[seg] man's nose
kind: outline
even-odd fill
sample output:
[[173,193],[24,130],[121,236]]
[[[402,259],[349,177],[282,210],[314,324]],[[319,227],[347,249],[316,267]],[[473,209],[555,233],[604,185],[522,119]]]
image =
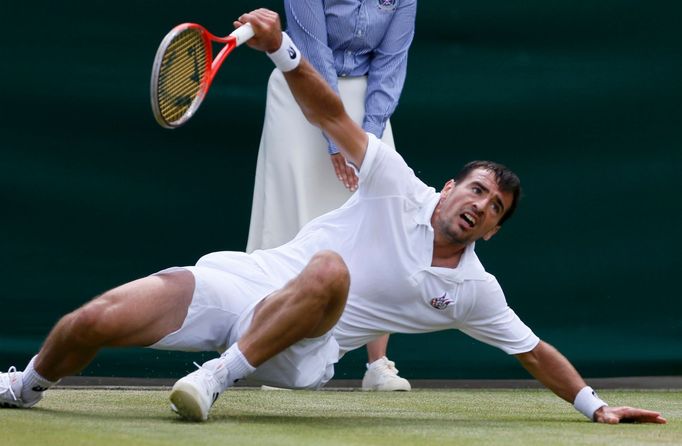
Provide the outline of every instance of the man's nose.
[[478,200],[474,201],[473,205],[474,207],[474,211],[480,213],[482,209],[485,209],[485,205],[486,199],[482,197],[481,196]]
[[473,202],[473,205],[474,211],[480,215],[486,207],[488,200],[487,198],[482,197],[477,200]]

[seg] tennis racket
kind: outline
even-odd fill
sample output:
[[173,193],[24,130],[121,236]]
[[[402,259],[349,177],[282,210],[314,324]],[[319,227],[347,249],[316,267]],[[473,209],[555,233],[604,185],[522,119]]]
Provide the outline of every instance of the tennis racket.
[[[210,86],[215,75],[225,59],[235,48],[253,37],[254,33],[250,24],[241,26],[226,37],[217,37],[200,25],[193,23],[184,23],[173,28],[163,39],[157,51],[153,64],[150,87],[152,109],[155,119],[162,127],[171,129],[179,127],[189,120],[200,106]],[[212,41],[225,44],[216,57],[212,59]]]

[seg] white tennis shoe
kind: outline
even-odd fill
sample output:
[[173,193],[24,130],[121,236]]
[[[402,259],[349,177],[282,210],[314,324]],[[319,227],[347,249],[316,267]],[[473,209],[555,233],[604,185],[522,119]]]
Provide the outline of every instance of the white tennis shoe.
[[26,408],[31,407],[37,403],[42,397],[42,393],[36,393],[36,398],[30,401],[24,401],[21,396],[23,385],[23,373],[12,366],[9,369],[7,373],[0,373],[0,407],[5,408]]
[[193,421],[205,421],[212,406],[226,387],[227,377],[227,371],[222,363],[220,357],[205,363],[201,366],[195,363],[198,369],[177,381],[174,386],[170,395],[171,409],[183,418]]
[[411,387],[410,382],[399,376],[394,362],[389,360],[385,356],[367,365],[367,370],[362,381],[362,391],[410,391]]

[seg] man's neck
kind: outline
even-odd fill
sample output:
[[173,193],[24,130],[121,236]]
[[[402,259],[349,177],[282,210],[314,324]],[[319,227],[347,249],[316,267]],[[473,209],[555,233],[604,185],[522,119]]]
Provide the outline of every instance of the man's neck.
[[432,260],[431,266],[438,267],[453,268],[457,267],[466,248],[466,245],[451,243],[444,243],[435,239],[434,238]]

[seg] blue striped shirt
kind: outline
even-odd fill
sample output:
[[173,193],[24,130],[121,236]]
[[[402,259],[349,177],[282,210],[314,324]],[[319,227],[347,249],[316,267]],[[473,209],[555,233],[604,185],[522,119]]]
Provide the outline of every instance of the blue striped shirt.
[[[408,50],[413,38],[417,0],[284,0],[287,25],[287,32],[303,54],[338,94],[338,77],[368,76],[368,83],[365,101],[365,116],[362,124],[363,129],[381,138],[386,122],[395,110],[405,81]],[[330,142],[329,153],[335,153],[339,150]]]

